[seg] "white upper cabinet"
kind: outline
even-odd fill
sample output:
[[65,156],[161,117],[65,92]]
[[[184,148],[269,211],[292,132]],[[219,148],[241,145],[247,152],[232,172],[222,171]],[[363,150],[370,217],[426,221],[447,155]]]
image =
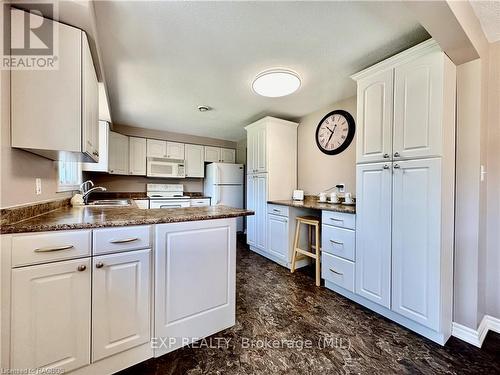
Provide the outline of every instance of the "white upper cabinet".
[[436,42],[430,40],[420,44],[352,76],[358,82],[357,99],[357,163],[375,162],[444,156],[445,152],[444,148],[454,144],[456,68],[446,55],[442,52]]
[[167,156],[167,142],[165,141],[153,139],[147,139],[147,157],[166,158]]
[[200,145],[186,144],[185,147],[185,171],[186,177],[203,178],[204,176],[204,146]]
[[185,156],[185,147],[184,143],[172,142],[167,141],[166,148],[166,157],[170,159],[173,159],[184,160]]
[[394,165],[393,198],[392,262],[392,310],[406,317],[435,330],[439,329],[440,303],[440,271],[442,262],[440,253],[441,242],[441,160],[438,158],[396,162]]
[[436,51],[396,67],[394,78],[394,138],[393,145],[394,159],[405,158],[405,159],[426,157],[441,156],[443,126],[443,77],[444,73],[443,64],[444,56],[442,52]]
[[204,162],[216,162],[231,163],[235,163],[236,159],[236,149],[223,148],[210,146],[205,146],[205,157]]
[[122,253],[100,256],[93,258],[92,313],[92,342],[93,362],[147,342],[150,338],[151,316],[151,250],[147,249]]
[[105,121],[99,121],[99,147],[98,145],[99,161],[96,163],[82,163],[82,171],[89,171],[108,172],[108,166],[109,152],[108,148],[109,144],[109,123]]
[[220,156],[221,160],[221,162],[226,163],[235,163],[236,161],[236,151],[235,149],[221,148]]
[[207,162],[220,162],[221,158],[221,149],[218,147],[206,146],[204,147],[205,151],[205,157],[204,161]]
[[357,202],[356,209],[356,236],[355,289],[357,294],[390,309],[391,297],[391,206],[392,202],[391,193],[392,177],[390,161],[389,163],[376,163],[357,166],[356,181],[357,186],[356,191]]
[[129,175],[146,175],[146,138],[129,137]]
[[[58,32],[58,68],[53,70],[11,70],[11,111],[12,147],[21,148],[54,160],[63,160],[98,161],[98,90],[96,77],[86,36],[80,29],[46,19],[42,21],[30,21],[52,23]],[[23,40],[24,11],[12,9],[11,38],[13,45],[19,45],[19,40]],[[32,19],[40,17],[31,13]]]
[[267,135],[265,123],[263,123],[249,129],[248,128],[247,137],[248,141],[247,158],[247,173],[258,173],[267,172],[267,140],[266,135]]
[[83,133],[82,146],[84,153],[91,156],[95,162],[99,162],[99,100],[98,93],[99,91],[97,78],[86,34],[82,32],[82,98],[84,111],[82,111],[82,124]]
[[20,369],[31,369],[42,368],[62,370],[68,372],[86,365],[90,364],[91,310],[90,258],[86,258],[19,268],[12,270],[12,302],[10,367]]
[[368,77],[358,82],[357,96],[358,100],[357,105],[357,136],[356,140],[357,160],[358,163],[372,162],[378,162],[390,159],[392,154],[392,136],[393,90],[393,70],[387,70]]
[[110,175],[111,174],[128,175],[129,173],[128,162],[129,164],[129,141],[127,136],[111,131],[109,133],[109,164],[108,166]]

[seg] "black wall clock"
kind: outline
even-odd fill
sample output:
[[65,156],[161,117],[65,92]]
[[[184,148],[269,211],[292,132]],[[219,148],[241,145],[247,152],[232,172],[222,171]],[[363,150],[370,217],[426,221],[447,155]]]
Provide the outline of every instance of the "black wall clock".
[[316,130],[316,143],[319,149],[324,153],[330,155],[335,155],[340,153],[348,147],[352,141],[355,133],[355,123],[354,119],[347,111],[341,110],[334,110],[326,115],[319,123]]

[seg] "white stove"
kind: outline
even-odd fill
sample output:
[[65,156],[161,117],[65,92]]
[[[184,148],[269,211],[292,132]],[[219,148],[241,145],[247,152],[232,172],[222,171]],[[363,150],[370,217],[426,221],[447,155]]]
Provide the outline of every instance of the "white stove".
[[190,207],[190,197],[184,195],[183,188],[183,184],[147,184],[147,195],[150,199],[150,203],[149,207],[152,209],[157,208],[175,208]]

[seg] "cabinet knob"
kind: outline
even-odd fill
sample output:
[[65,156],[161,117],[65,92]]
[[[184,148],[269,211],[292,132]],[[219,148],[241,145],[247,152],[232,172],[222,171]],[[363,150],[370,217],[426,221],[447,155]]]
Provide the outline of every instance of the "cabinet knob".
[[394,169],[399,169],[400,168],[399,164],[394,164],[393,168],[394,166]]
[[85,271],[87,267],[84,265],[79,265],[77,268],[78,271],[80,272]]
[[383,169],[389,169],[389,167],[386,163],[383,167]]
[[105,265],[101,262],[97,262],[99,263],[96,263],[96,268],[101,268]]
[[394,157],[400,157],[400,153],[399,152],[395,152],[394,155]]
[[383,156],[383,158],[389,158],[389,154],[388,153],[384,153]]

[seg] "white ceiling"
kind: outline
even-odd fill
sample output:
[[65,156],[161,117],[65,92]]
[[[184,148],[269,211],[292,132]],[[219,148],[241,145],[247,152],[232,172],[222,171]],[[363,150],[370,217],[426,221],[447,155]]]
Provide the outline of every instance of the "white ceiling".
[[[428,34],[414,19],[402,2],[177,2],[155,1],[96,1],[95,5],[98,34],[113,121],[122,124],[232,140],[239,140],[245,136],[243,126],[265,115],[273,115],[288,119],[295,119],[355,94],[355,85],[349,75],[428,38]],[[295,94],[281,98],[265,98],[254,94],[251,88],[252,79],[261,71],[272,67],[286,67],[298,72],[302,79],[302,86]],[[213,107],[213,111],[200,113],[197,109],[198,104]]]
[[471,0],[470,2],[475,13],[479,20],[484,33],[489,42],[492,43],[500,41],[500,0],[491,0],[487,1],[479,0]]

